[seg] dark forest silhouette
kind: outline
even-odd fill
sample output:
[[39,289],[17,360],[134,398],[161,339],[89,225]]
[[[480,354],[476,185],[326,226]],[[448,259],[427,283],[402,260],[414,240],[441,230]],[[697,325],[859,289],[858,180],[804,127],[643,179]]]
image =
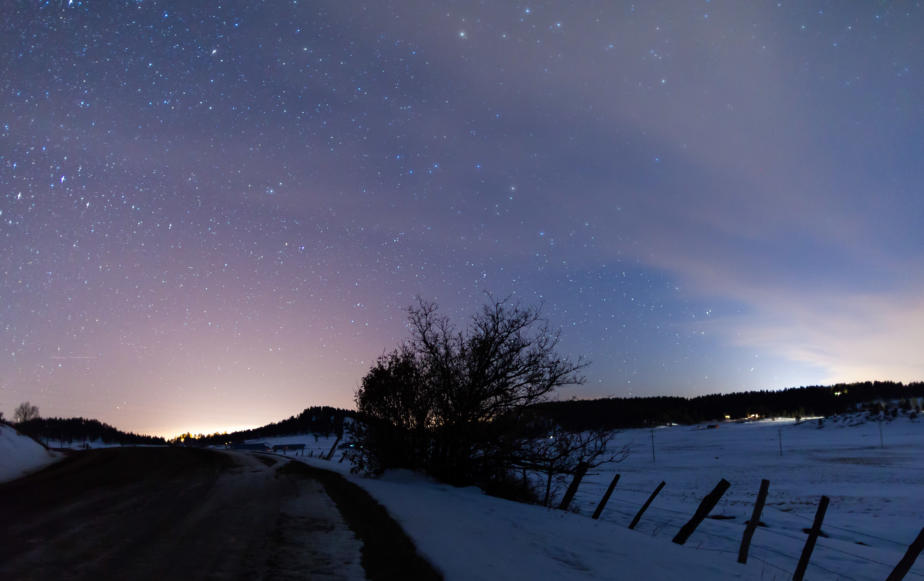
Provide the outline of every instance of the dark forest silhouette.
[[309,433],[327,435],[343,433],[344,419],[354,415],[353,411],[326,406],[314,406],[305,409],[299,414],[280,421],[268,424],[261,427],[229,433],[218,433],[207,435],[200,434],[194,435],[188,433],[171,440],[171,443],[181,443],[188,446],[219,446],[239,443],[248,440]]
[[[708,395],[689,398],[664,396],[660,397],[616,398],[546,402],[531,406],[538,414],[571,431],[644,427],[670,423],[691,424],[724,420],[726,415],[734,419],[745,418],[753,414],[763,417],[794,417],[827,416],[856,411],[870,403],[895,401],[901,407],[920,412],[920,402],[924,395],[924,382],[903,383],[883,381],[825,386],[796,387],[778,391],[758,391]],[[344,420],[355,416],[355,411],[325,406],[312,406],[289,418],[257,428],[237,432],[206,435],[184,435],[183,444],[197,446],[222,445],[254,439],[309,433],[329,435],[343,433]],[[168,443],[162,438],[125,432],[94,419],[76,418],[38,418],[16,425],[18,430],[42,441],[62,442],[71,444],[98,440],[108,444],[139,445],[154,445]],[[170,443],[180,443],[178,438]]]
[[653,426],[671,423],[688,424],[742,418],[756,415],[760,417],[787,417],[828,416],[856,411],[865,404],[878,401],[897,401],[910,409],[920,410],[920,405],[910,400],[924,397],[924,382],[907,383],[875,381],[871,382],[790,388],[778,391],[758,391],[708,395],[690,398],[666,397],[612,398],[537,403],[535,410],[568,430],[609,429]]
[[94,419],[76,418],[36,418],[16,424],[16,429],[23,433],[52,446],[60,443],[69,445],[99,441],[105,444],[132,445],[163,445],[167,442],[162,438],[132,433],[123,431]]

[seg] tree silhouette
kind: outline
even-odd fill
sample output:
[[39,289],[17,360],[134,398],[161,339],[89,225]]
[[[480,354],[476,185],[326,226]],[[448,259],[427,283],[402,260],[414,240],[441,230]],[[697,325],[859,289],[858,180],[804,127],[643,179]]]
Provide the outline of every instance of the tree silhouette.
[[461,332],[438,309],[437,304],[421,300],[407,311],[411,337],[402,346],[381,358],[363,380],[355,398],[362,422],[354,435],[359,445],[351,454],[361,468],[374,471],[397,466],[422,468],[436,477],[455,484],[478,484],[489,486],[509,478],[526,407],[543,400],[559,386],[584,383],[579,371],[587,364],[579,359],[576,363],[556,353],[559,338],[541,318],[540,309],[491,299],[473,316],[467,329]]
[[542,504],[550,507],[553,480],[575,474],[581,464],[591,469],[607,463],[621,462],[629,455],[629,446],[613,448],[610,445],[616,431],[603,430],[576,432],[567,431],[545,419],[536,421],[542,432],[523,439],[513,457],[513,463],[517,468],[530,470],[542,474],[544,478],[544,491]]
[[14,412],[14,423],[22,423],[39,418],[39,408],[27,401],[18,405]]

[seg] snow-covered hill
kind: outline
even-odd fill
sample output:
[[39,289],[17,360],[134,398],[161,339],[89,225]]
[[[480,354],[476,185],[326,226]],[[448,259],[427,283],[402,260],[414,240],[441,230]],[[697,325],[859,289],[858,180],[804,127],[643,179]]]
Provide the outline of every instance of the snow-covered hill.
[[29,437],[21,435],[13,427],[0,423],[0,482],[12,480],[49,464],[59,458],[57,454],[49,451]]

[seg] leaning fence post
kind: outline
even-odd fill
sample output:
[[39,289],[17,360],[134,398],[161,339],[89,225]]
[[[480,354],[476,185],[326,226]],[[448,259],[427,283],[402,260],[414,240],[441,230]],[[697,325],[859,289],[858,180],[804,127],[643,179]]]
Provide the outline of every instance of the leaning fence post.
[[620,477],[620,474],[616,474],[612,480],[609,486],[593,514],[591,518],[595,520],[599,518],[613,491]]
[[804,547],[798,563],[797,568],[793,576],[793,581],[801,581],[805,573],[807,567],[817,539],[821,531],[821,527],[829,501],[828,496],[822,496],[816,513],[812,527],[808,534],[808,538]]
[[757,526],[758,526],[761,513],[764,506],[768,491],[769,485],[769,480],[762,479],[757,498],[751,518],[748,522],[740,545],[738,557],[738,563],[746,564],[750,543],[752,538]]
[[589,468],[589,465],[584,462],[580,462],[575,471],[574,477],[559,506],[559,510],[567,510],[572,500],[576,493],[581,481]]
[[663,488],[666,484],[663,480],[656,488],[649,497],[635,516],[631,522],[628,528],[633,530],[640,520],[642,516],[654,499]]
[[889,576],[886,581],[901,581],[909,571],[920,553],[924,550],[924,527],[910,546],[901,560]]
[[332,458],[335,452],[337,447],[341,440],[341,436],[338,436],[330,450],[324,459],[330,461]]
[[716,486],[702,501],[693,516],[678,532],[673,539],[674,543],[682,545],[687,541],[689,537],[706,517],[730,486],[729,482],[723,478]]

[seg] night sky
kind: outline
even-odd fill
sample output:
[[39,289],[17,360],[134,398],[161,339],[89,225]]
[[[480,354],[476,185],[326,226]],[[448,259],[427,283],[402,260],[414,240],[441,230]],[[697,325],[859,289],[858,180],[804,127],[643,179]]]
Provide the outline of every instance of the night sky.
[[419,294],[463,325],[489,294],[543,307],[551,326],[561,329],[561,353],[590,359],[585,386],[562,389],[559,397],[701,394],[872,379],[924,379],[924,16],[919,3],[866,2],[376,1],[0,1],[0,29],[0,408],[8,418],[19,401],[30,400],[46,416],[91,416],[124,429],[149,433],[209,432],[277,421],[312,405],[353,406],[353,392],[374,360],[407,336],[405,310]]

